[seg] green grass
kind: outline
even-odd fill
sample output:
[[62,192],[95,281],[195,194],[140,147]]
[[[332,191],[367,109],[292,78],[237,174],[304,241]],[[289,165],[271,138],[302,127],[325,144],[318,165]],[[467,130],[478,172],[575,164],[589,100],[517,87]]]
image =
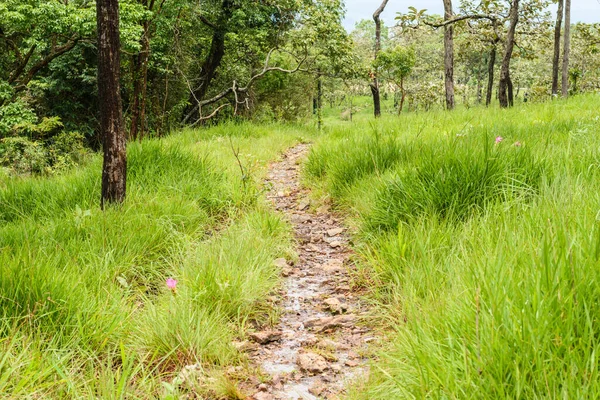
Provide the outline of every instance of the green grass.
[[[191,393],[221,395],[220,391],[235,391],[227,381],[198,380],[197,386],[172,382],[185,366],[198,363],[206,373],[245,361],[233,346],[253,323],[262,324],[277,318],[264,294],[275,293],[280,282],[273,260],[291,252],[291,236],[286,224],[264,206],[260,184],[268,160],[274,159],[279,152],[301,139],[302,133],[294,127],[233,124],[204,130],[188,131],[163,139],[129,144],[128,195],[123,206],[99,210],[100,159],[97,155],[85,166],[62,176],[18,178],[2,177],[0,184],[0,361],[0,398],[169,398]],[[172,276],[179,281],[176,294],[167,289],[165,279]],[[244,173],[243,177],[231,146],[236,150]]]
[[[388,339],[380,348],[367,382],[354,388],[349,395],[349,399],[446,398],[597,398],[600,394],[598,355],[600,348],[600,184],[598,148],[600,144],[599,96],[590,95],[539,105],[522,105],[512,110],[476,109],[385,117],[376,122],[335,123],[314,149],[306,166],[306,179],[323,192],[330,194],[356,227],[361,275],[374,305],[372,324],[384,326]],[[498,135],[505,140],[495,145]]]

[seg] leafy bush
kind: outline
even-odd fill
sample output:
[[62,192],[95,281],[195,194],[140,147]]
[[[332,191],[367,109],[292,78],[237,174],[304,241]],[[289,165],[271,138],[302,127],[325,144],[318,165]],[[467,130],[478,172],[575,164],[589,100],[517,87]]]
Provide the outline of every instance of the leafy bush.
[[0,138],[14,135],[14,130],[16,126],[26,124],[33,124],[37,119],[37,117],[31,108],[24,102],[20,100],[1,105],[0,108]]
[[23,137],[9,137],[0,140],[0,165],[11,168],[15,173],[22,174],[43,173],[46,169],[48,162],[48,152],[40,142],[33,142]]

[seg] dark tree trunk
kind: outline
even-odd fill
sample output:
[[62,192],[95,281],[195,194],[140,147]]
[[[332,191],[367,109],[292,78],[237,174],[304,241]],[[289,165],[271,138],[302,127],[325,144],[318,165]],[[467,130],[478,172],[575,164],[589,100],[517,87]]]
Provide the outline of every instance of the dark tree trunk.
[[319,73],[317,80],[317,114],[318,130],[320,131],[322,128],[323,121],[322,120],[322,97],[323,93],[322,78],[320,74]]
[[500,74],[499,89],[499,102],[501,107],[505,108],[509,107],[511,100],[509,100],[509,86],[511,86],[510,79],[510,63],[514,47],[516,27],[518,22],[518,18],[519,0],[513,0],[511,4],[510,13],[509,12],[510,23],[506,39],[505,47],[505,51],[502,62]]
[[564,10],[563,12],[563,8],[564,0],[558,0],[558,8],[556,21],[554,33],[554,49],[553,60],[552,83],[552,95],[558,95],[559,83],[558,77],[559,73],[560,53],[561,31],[562,21]]
[[208,53],[201,66],[199,85],[190,96],[189,100],[190,106],[189,110],[183,121],[184,123],[191,119],[194,120],[200,117],[200,111],[196,101],[204,99],[213,80],[217,74],[217,70],[221,64],[222,59],[225,54],[225,41],[226,35],[229,29],[228,24],[236,8],[234,0],[223,0],[221,6],[220,13],[215,24],[206,22],[213,30],[211,45]]
[[509,104],[510,107],[514,106],[514,94],[513,83],[511,77],[509,76],[507,83],[508,105]]
[[104,156],[103,161],[101,205],[104,209],[105,203],[119,203],[124,201],[126,193],[126,139],[123,127],[122,106],[120,94],[120,49],[118,0],[97,0],[98,65],[98,90],[101,134],[103,139]]
[[[375,36],[375,41],[374,58],[376,59],[378,54],[381,49],[381,24],[380,15],[384,10],[389,0],[384,0],[379,7],[373,15],[373,19],[375,22],[376,29]],[[381,104],[380,95],[379,84],[377,76],[376,71],[373,71],[373,79],[370,85],[371,92],[372,92],[374,107],[374,115],[377,119],[381,114]]]
[[569,76],[570,42],[570,35],[571,0],[565,0],[565,14],[564,33],[563,54],[562,77],[562,96],[566,98],[569,94]]
[[490,55],[488,67],[488,81],[486,95],[486,106],[490,105],[492,98],[493,89],[494,81],[494,74],[497,50],[497,45],[498,44],[494,43],[490,52]]
[[[445,82],[446,104],[447,109],[450,110],[454,109],[455,105],[454,86],[453,71],[454,73],[454,58],[453,35],[453,25],[450,24],[444,27],[445,31],[444,36],[444,54],[445,76]],[[453,18],[452,0],[443,0],[444,6],[444,20],[447,21]]]

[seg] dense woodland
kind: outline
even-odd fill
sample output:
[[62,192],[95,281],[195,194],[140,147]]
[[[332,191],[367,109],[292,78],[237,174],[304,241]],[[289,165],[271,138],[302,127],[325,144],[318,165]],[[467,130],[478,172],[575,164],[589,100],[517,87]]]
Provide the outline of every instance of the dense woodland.
[[[376,40],[376,23],[370,19],[363,20],[348,34],[341,25],[344,5],[338,1],[250,1],[120,0],[120,91],[128,141],[163,135],[179,127],[218,123],[226,119],[309,121],[317,108],[324,103],[340,108],[344,118],[351,118],[354,97],[368,95],[374,79],[382,96],[395,98],[385,112],[395,112],[492,103],[503,99],[503,76],[510,72],[511,96],[518,101],[548,101],[556,91],[556,79],[553,88],[553,63],[562,65],[564,36],[556,16],[548,11],[552,0],[463,2],[451,6],[446,17],[431,16],[415,7],[398,13],[397,25],[389,27],[378,21],[380,39]],[[3,0],[0,7],[0,129],[3,165],[18,172],[50,172],[77,162],[85,148],[100,148],[100,127],[98,111],[96,9],[93,1]],[[577,23],[571,25],[569,59],[565,74],[569,93],[590,92],[599,89],[599,63],[600,29],[598,25]],[[448,78],[453,100],[444,100]],[[444,56],[449,34],[452,48],[449,56]],[[519,20],[511,33],[511,18]],[[506,61],[509,42],[512,52]]]

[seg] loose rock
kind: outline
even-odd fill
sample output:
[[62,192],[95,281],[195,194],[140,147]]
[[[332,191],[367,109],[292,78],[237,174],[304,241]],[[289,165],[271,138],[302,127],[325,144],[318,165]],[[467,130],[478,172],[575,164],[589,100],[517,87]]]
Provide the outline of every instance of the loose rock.
[[251,339],[257,343],[262,344],[266,344],[272,342],[277,341],[281,339],[282,333],[281,331],[264,331],[260,332],[252,333],[249,335]]
[[297,363],[301,369],[310,373],[317,374],[323,373],[328,367],[326,360],[321,356],[315,353],[309,352],[299,354],[297,359]]
[[327,231],[327,235],[331,237],[336,236],[342,233],[345,230],[342,228],[334,228],[336,229],[331,229]]

